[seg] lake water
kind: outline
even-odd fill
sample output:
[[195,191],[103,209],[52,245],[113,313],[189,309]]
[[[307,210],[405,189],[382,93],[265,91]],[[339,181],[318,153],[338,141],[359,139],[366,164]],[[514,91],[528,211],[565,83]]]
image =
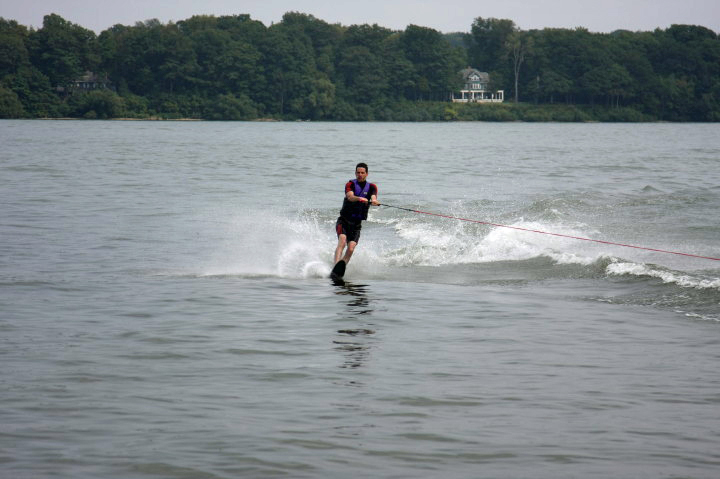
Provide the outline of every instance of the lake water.
[[0,121],[0,476],[10,478],[236,478],[240,477],[495,478],[717,478],[720,462],[720,261],[571,239],[383,207],[373,208],[343,285],[327,280],[335,244],[334,227],[346,183],[358,161],[366,161],[382,202],[389,205],[503,225],[716,258],[720,256],[720,124],[323,123]]

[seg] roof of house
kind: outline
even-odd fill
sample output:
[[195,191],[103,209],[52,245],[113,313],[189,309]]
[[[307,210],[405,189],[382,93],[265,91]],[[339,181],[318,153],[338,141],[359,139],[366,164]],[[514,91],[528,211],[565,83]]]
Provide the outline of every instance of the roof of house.
[[473,73],[477,75],[480,81],[485,82],[489,82],[489,74],[486,72],[480,72],[479,70],[469,67],[465,68],[467,69],[460,70],[464,80],[467,80]]
[[90,71],[86,71],[84,75],[74,81],[77,82],[96,82],[105,83],[109,82],[107,76],[100,77],[100,75]]

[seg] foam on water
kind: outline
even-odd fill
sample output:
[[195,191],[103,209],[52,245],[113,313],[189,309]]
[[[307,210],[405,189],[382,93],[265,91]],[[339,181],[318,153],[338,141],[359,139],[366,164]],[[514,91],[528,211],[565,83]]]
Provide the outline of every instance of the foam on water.
[[674,284],[681,287],[688,288],[715,290],[720,291],[720,278],[705,278],[700,276],[687,274],[675,271],[672,271],[644,264],[624,262],[613,262],[607,266],[606,271],[608,275],[614,275],[618,276],[627,275],[643,277],[657,278],[668,284]]
[[[411,220],[401,220],[393,224],[397,235],[402,241],[400,247],[388,252],[386,257],[395,264],[408,265],[437,266],[459,264],[488,263],[506,261],[523,261],[543,256],[551,258],[560,264],[576,264],[587,265],[595,263],[599,259],[607,257],[607,253],[594,245],[579,245],[576,240],[554,236],[541,235],[509,228],[490,227],[464,223],[459,221],[430,224]],[[508,226],[541,231],[553,231],[561,234],[579,236],[588,233],[559,224],[551,225],[528,221],[518,221]]]
[[311,213],[289,218],[272,211],[257,211],[250,214],[234,216],[226,221],[222,232],[218,233],[221,237],[217,243],[208,247],[214,249],[211,257],[202,267],[204,275],[272,276],[294,278],[325,277],[329,275],[335,243],[330,226],[320,223],[316,214]]
[[[508,228],[494,228],[476,247],[478,254],[490,261],[516,261],[525,260],[541,256],[546,256],[554,260],[559,264],[576,264],[587,265],[595,263],[598,259],[606,257],[606,253],[593,245],[587,244],[579,244],[577,240],[553,236],[543,235],[526,231],[521,231]],[[560,234],[574,236],[581,236],[588,233],[560,224],[549,225],[536,222],[519,221],[509,226],[531,230],[544,231],[552,231]]]
[[[634,276],[640,278],[656,278],[678,287],[720,291],[720,278],[687,273],[645,263],[628,255],[634,253],[610,246],[507,228],[465,223],[458,221],[419,218],[415,216],[394,217],[372,216],[363,229],[362,240],[349,267],[349,274],[382,276],[389,268],[418,266],[429,267],[527,261],[542,257],[549,258],[557,265],[600,266],[608,277]],[[220,238],[207,249],[212,250],[211,258],[202,265],[201,275],[271,276],[289,278],[321,278],[329,276],[335,244],[334,216],[307,210],[292,217],[270,211],[259,211],[230,217],[216,233]],[[599,233],[585,230],[582,225],[570,226],[558,223],[519,220],[508,226],[532,230],[552,232],[571,236],[590,237]],[[558,277],[563,277],[562,269],[557,271]]]

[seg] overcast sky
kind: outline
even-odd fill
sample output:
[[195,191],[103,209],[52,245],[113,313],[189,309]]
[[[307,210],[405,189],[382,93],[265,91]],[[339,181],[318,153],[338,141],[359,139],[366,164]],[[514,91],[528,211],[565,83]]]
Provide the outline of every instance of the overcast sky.
[[114,24],[133,25],[138,21],[155,18],[164,23],[186,19],[196,14],[226,15],[247,14],[267,25],[280,21],[286,11],[295,11],[310,14],[327,22],[347,25],[368,23],[402,31],[409,24],[430,27],[443,32],[469,31],[474,17],[490,17],[511,19],[523,30],[551,27],[567,28],[584,27],[594,32],[609,32],[619,29],[635,31],[650,31],[656,28],[666,28],[675,23],[701,25],[720,33],[720,0],[440,0],[0,0],[0,17],[16,20],[26,26],[42,27],[43,15],[55,13],[72,22],[99,33]]

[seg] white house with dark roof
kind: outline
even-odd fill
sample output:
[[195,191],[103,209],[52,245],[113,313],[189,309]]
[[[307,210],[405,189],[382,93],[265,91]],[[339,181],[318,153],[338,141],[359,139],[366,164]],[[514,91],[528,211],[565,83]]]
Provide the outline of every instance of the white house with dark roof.
[[489,74],[486,72],[481,72],[473,68],[469,67],[459,72],[462,74],[464,82],[464,89],[460,90],[460,96],[453,95],[452,101],[460,103],[471,103],[476,102],[480,103],[491,102],[504,102],[504,90],[498,90],[494,92],[489,91]]

